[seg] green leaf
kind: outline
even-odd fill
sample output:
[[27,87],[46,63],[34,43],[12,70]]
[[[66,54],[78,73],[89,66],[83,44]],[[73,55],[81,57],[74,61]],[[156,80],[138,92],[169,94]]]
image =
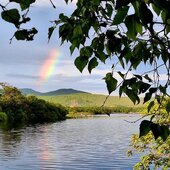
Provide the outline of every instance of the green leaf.
[[[162,50],[161,53],[163,62],[166,63],[170,57],[170,55],[166,50]],[[166,28],[168,27],[167,25]]]
[[70,48],[71,56],[77,46],[77,44],[75,42],[74,44],[75,40],[71,45]]
[[147,135],[151,129],[150,130],[150,125],[151,127],[152,122],[147,120],[143,120],[140,125],[140,130],[139,137],[141,137]]
[[88,62],[88,57],[86,56],[81,56],[77,57],[74,63],[77,68],[78,68],[81,73],[87,64]]
[[144,77],[144,78],[150,82],[154,82],[152,80],[148,75],[147,73]]
[[124,6],[127,6],[130,2],[132,0],[118,0],[116,1],[116,5],[115,9],[118,9]]
[[30,7],[30,5],[36,1],[37,0],[9,0],[15,2],[16,2],[20,4],[22,10],[24,10]]
[[93,3],[91,4],[98,6],[99,6],[100,2],[100,0],[94,0],[90,2]]
[[134,74],[134,76],[138,78],[138,79],[142,81],[142,76],[137,74]]
[[143,104],[150,100],[152,96],[152,94],[148,92],[148,93],[145,94],[144,100]]
[[107,12],[109,17],[113,16],[112,15],[113,9],[111,5],[107,3],[106,6]]
[[154,105],[155,104],[154,101],[151,101],[148,106],[147,109],[148,109],[148,113],[149,113],[151,109]]
[[82,34],[82,29],[80,25],[78,25],[74,27],[73,33],[73,37],[76,38],[81,36]]
[[140,23],[136,23],[136,29],[138,33],[142,35],[142,24]]
[[156,97],[155,97],[159,105],[160,103],[161,105],[162,99],[161,101],[161,96],[160,95],[156,95]]
[[166,33],[167,35],[170,31],[170,26],[168,24],[166,27]]
[[19,4],[22,10],[24,10],[30,7],[30,5],[36,1],[37,0],[8,0],[11,2],[15,2]]
[[48,41],[50,41],[51,35],[52,37],[53,31],[54,31],[56,27],[52,26],[54,27],[50,27],[48,30]]
[[141,81],[140,82],[139,93],[144,93],[149,89],[151,85],[147,83],[145,83]]
[[126,94],[135,105],[137,101],[137,104],[141,103],[140,102],[140,100],[138,96],[135,91],[134,91],[130,89],[127,89],[124,91]]
[[116,25],[117,25],[123,22],[126,16],[129,9],[129,6],[125,6],[125,7],[118,9],[113,21],[113,24]]
[[167,22],[166,21],[167,16],[165,11],[162,11],[161,16],[161,17],[163,21],[163,22]]
[[107,87],[107,89],[110,95],[114,90],[116,90],[117,85],[117,81],[114,77],[113,79],[112,73],[107,73],[105,79],[104,77]]
[[153,20],[153,14],[152,13],[145,3],[146,2],[141,2],[139,8],[139,15],[143,24],[145,25],[152,22]]
[[159,16],[161,11],[158,7],[153,4],[152,3],[152,7],[156,14]]
[[16,9],[9,9],[11,10],[6,10],[1,13],[2,19],[3,19],[8,22],[13,23],[18,29],[20,17],[19,11]]
[[150,125],[150,128],[154,136],[155,140],[159,137],[161,137],[164,142],[168,137],[170,134],[170,132],[168,126],[162,125],[161,127],[159,124],[153,123]]
[[170,134],[170,132],[168,126],[162,125],[161,127],[160,125],[161,131],[160,135],[164,142],[166,139],[167,139]]
[[68,4],[68,1],[70,0],[65,0],[66,4]]
[[159,89],[155,87],[154,87],[152,88],[150,88],[149,91],[152,95],[154,93]]
[[16,31],[14,35],[17,40],[23,40],[32,41],[36,33],[37,35],[38,31],[34,28],[33,28],[29,30],[27,30],[25,29]]
[[24,23],[26,23],[30,21],[31,19],[28,17],[25,18],[24,17],[22,21],[20,21],[20,25]]
[[160,85],[159,87],[160,91],[164,94],[166,94],[166,86],[164,86]]
[[98,66],[98,62],[96,58],[94,56],[89,62],[88,68],[90,74],[92,70],[93,69]]
[[161,136],[161,128],[159,124],[152,123],[150,127],[151,130],[154,136],[155,140],[160,136]]
[[16,39],[19,40],[25,40],[27,36],[27,30],[19,30],[21,31],[16,31],[15,34],[14,34]]
[[68,17],[66,16],[62,13],[60,13],[59,17],[60,21],[59,19],[56,24],[59,24],[61,21],[66,22],[68,21]]
[[97,51],[99,52],[95,52],[95,56],[102,62],[105,63],[105,62],[108,57],[103,51],[99,50]]
[[136,27],[137,23],[136,19],[136,15],[135,14],[131,14],[133,15],[129,15],[127,18],[126,16],[125,23],[126,26],[128,31],[127,32],[128,37],[134,40],[136,39],[137,32]]
[[168,114],[169,112],[170,114],[170,101],[169,99],[165,106],[165,108]]
[[125,74],[124,74],[119,71],[117,73],[120,75],[123,80],[125,76]]
[[119,91],[119,97],[121,97],[123,92],[126,91],[127,87],[123,84],[124,85],[120,86]]

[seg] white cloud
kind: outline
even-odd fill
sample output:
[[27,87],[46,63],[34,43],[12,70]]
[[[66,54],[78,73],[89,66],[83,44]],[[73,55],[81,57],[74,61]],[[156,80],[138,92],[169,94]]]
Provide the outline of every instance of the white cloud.
[[103,81],[101,79],[95,78],[85,78],[80,81],[78,82],[82,83],[91,84],[89,85],[96,84],[103,84]]

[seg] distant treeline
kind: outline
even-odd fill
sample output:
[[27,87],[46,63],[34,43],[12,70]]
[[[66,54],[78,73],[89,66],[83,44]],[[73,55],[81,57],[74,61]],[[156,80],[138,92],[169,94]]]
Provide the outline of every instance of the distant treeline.
[[[48,97],[41,98],[34,96],[27,96],[21,93],[21,91],[15,87],[13,87],[3,83],[0,83],[2,89],[0,92],[0,122],[7,122],[12,124],[19,123],[36,123],[53,122],[63,120],[67,118],[76,118],[83,117],[91,115],[108,114],[115,113],[138,113],[143,111],[145,107],[140,106],[136,107],[132,107],[129,101],[125,97],[117,102],[118,98],[112,96],[112,99],[115,105],[113,107],[107,106],[102,107],[98,105],[104,101],[104,96],[102,95],[83,94],[69,95],[59,96],[60,102],[65,103],[65,107],[60,104],[57,104],[58,96],[50,98],[50,96]],[[89,101],[90,102],[97,105],[92,106],[88,106]],[[78,102],[81,105],[81,101],[83,106],[76,106]],[[72,106],[67,105],[70,100]],[[110,104],[111,106],[111,102],[109,100]],[[76,101],[74,102],[71,101]]]
[[69,118],[83,117],[91,115],[94,115],[105,114],[109,115],[113,113],[139,113],[143,112],[144,108],[145,107],[130,107],[126,106],[128,107],[122,106],[115,106],[113,107],[68,107],[69,113],[67,116]]
[[38,99],[37,97],[33,96],[25,96],[15,87],[9,86],[3,83],[1,83],[2,88],[0,96],[0,120],[1,122],[20,123],[22,122],[27,123],[38,123],[49,122],[53,122],[66,119],[66,116],[68,113],[67,109],[61,105],[53,104],[46,101],[42,99]]
[[[64,106],[73,107],[100,107],[103,103],[105,100],[107,96],[106,95],[92,94],[80,93],[82,94],[73,94],[65,95],[47,96],[37,96],[37,97],[45,100],[51,102],[55,103],[59,103]],[[105,105],[103,106],[110,107],[121,107],[126,108],[146,107],[146,105],[143,105],[143,98],[141,98],[141,102],[137,105],[134,105],[132,101],[127,97],[121,97],[121,98],[118,96],[109,96],[109,97],[106,101]]]

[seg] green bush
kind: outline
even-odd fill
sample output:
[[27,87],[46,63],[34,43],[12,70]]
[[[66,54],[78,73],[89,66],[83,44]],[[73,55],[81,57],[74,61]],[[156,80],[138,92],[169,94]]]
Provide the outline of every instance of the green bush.
[[30,96],[28,97],[27,97],[29,108],[27,115],[29,122],[35,122],[33,123],[39,122],[37,123],[50,122],[54,122],[58,120],[62,120],[66,119],[66,114],[68,113],[66,109],[60,105],[56,105],[45,101],[34,96]]
[[2,112],[4,112],[7,114],[2,114],[0,118],[0,121],[6,119],[4,115],[8,118],[8,122],[12,124],[25,122],[26,123],[35,123],[52,122],[66,119],[66,114],[68,114],[68,112],[63,106],[50,103],[42,99],[38,99],[37,97],[33,96],[29,96],[27,97],[22,94],[17,88],[5,85],[6,84],[1,84],[2,88],[3,88],[2,93],[0,97],[0,104]]
[[6,122],[8,118],[6,113],[4,112],[0,112],[0,122]]

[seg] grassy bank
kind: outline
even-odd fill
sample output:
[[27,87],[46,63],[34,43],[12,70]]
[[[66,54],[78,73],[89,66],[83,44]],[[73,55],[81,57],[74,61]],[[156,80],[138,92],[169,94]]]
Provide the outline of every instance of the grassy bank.
[[[106,95],[90,94],[86,94],[80,93],[82,94],[72,94],[66,95],[48,96],[38,96],[38,98],[43,99],[50,102],[54,103],[58,103],[64,106],[71,107],[98,107],[102,106],[104,101],[105,101],[106,97]],[[106,102],[105,105],[105,107],[135,107],[133,108],[143,107],[142,102],[137,105],[134,105],[130,99],[126,97],[122,97],[120,98],[117,96],[110,96]]]
[[118,96],[110,96],[103,107],[101,107],[104,101],[105,101],[106,95],[90,94],[70,94],[68,95],[48,96],[37,96],[41,99],[43,99],[49,102],[51,102],[56,104],[58,103],[68,108],[69,113],[67,116],[67,118],[75,118],[88,117],[92,115],[102,114],[119,113],[140,113],[146,108],[145,104],[143,107],[142,102],[138,105],[134,105],[131,101],[131,100],[126,97],[119,98]]
[[99,115],[106,114],[108,115],[112,113],[141,113],[144,109],[144,107],[129,107],[121,106],[117,106],[115,107],[68,107],[69,115],[68,113],[67,118],[78,118],[89,117],[95,115]]

